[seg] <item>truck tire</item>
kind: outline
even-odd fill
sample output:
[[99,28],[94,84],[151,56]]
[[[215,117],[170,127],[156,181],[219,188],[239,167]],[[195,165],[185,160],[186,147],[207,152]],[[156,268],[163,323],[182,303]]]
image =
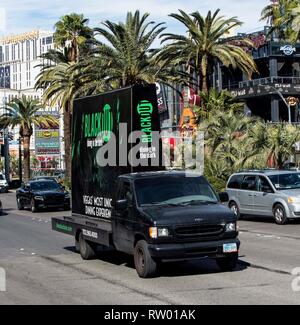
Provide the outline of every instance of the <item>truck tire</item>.
[[276,204],[273,210],[274,220],[275,218],[275,223],[279,225],[283,225],[287,223],[288,221],[286,214],[285,208],[280,204]]
[[223,272],[232,271],[235,269],[238,261],[238,253],[231,253],[231,254],[225,257],[215,259],[219,267]]
[[82,231],[79,236],[79,251],[81,256],[83,260],[89,260],[95,257],[96,255],[96,244],[85,240],[83,237]]
[[155,276],[157,272],[158,265],[156,261],[150,255],[147,242],[145,240],[141,240],[136,243],[136,244],[134,248],[134,261],[136,270],[140,278],[150,278]]

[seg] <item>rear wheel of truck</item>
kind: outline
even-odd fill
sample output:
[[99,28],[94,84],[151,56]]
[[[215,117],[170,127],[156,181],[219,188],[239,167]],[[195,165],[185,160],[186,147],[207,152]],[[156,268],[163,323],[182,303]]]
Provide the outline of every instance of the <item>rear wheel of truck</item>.
[[228,256],[216,259],[216,261],[218,265],[222,272],[223,271],[232,271],[236,268],[238,260],[238,253],[233,253],[229,255]]
[[82,231],[79,236],[79,251],[82,258],[82,259],[87,260],[89,260],[95,257],[96,255],[96,251],[97,245],[94,243],[87,241],[83,238],[83,236]]
[[157,274],[158,264],[150,255],[147,242],[145,240],[141,240],[136,243],[134,250],[134,261],[136,270],[140,278],[149,278],[153,277]]

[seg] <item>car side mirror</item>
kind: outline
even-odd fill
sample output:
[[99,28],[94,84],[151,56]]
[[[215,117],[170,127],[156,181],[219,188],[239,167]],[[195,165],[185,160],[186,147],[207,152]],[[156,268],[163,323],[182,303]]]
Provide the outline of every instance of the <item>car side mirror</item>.
[[24,189],[24,190],[29,192],[30,191],[30,187],[29,186],[25,186]]
[[219,193],[219,198],[222,203],[225,203],[229,201],[229,196],[227,192],[223,192]]
[[262,187],[262,192],[267,193],[273,193],[273,190],[269,187],[265,186],[267,187]]
[[117,200],[115,204],[115,210],[118,211],[123,211],[127,209],[128,205],[128,201],[125,199],[121,199],[123,200]]

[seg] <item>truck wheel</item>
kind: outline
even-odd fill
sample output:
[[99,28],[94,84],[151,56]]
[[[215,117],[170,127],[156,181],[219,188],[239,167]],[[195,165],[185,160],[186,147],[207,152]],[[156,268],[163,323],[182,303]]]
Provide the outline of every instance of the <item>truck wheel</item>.
[[82,231],[79,236],[79,249],[81,257],[85,260],[89,260],[95,257],[96,255],[96,244],[86,241],[83,237]]
[[134,250],[134,261],[136,270],[140,278],[150,278],[155,276],[157,272],[157,263],[150,255],[147,242],[145,240],[141,240],[136,243]]
[[281,225],[282,225],[286,224],[288,220],[286,215],[285,208],[280,204],[276,204],[273,210],[273,213],[276,224]]
[[225,257],[215,259],[218,265],[222,272],[223,271],[233,271],[236,267],[238,260],[238,253],[233,253]]
[[21,202],[20,198],[17,198],[17,206],[18,210],[23,210],[24,208]]

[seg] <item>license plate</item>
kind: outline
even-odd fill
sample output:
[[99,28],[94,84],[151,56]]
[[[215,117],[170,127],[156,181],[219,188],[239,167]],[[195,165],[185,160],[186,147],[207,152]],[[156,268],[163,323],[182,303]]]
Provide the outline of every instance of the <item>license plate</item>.
[[237,244],[235,243],[232,243],[228,244],[223,244],[223,251],[224,253],[228,253],[237,252]]

